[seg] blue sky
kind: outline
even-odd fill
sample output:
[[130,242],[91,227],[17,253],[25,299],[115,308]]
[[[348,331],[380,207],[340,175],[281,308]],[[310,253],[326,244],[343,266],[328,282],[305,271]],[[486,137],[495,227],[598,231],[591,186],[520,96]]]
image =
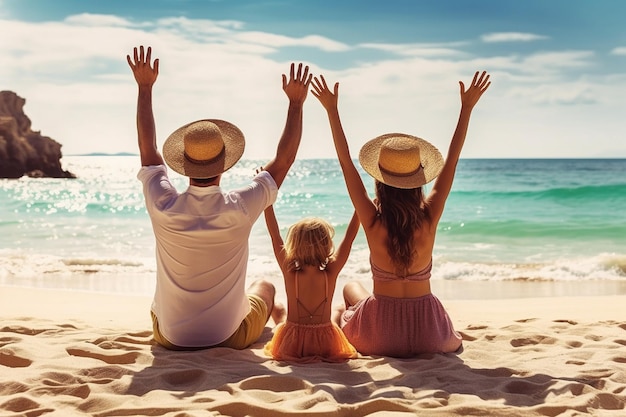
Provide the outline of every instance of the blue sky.
[[[305,62],[332,82],[340,81],[340,111],[354,157],[365,140],[386,132],[401,131],[429,139],[445,153],[459,112],[458,80],[469,82],[475,70],[489,70],[494,83],[475,109],[463,157],[626,157],[626,31],[622,16],[626,15],[626,2],[565,0],[403,1],[170,0],[144,1],[110,0],[0,0],[0,89],[14,91],[27,100],[25,111],[33,122],[33,129],[62,142],[64,155],[91,152],[136,152],[135,107],[137,90],[124,56],[137,44],[152,45],[161,63],[160,74],[153,94],[159,144],[178,126],[199,118],[222,118],[237,124],[247,137],[246,158],[266,158],[273,153],[284,124],[287,101],[281,89],[281,74],[288,71],[289,62]],[[315,97],[311,94],[305,103],[304,132],[299,158],[335,157],[326,117]]]

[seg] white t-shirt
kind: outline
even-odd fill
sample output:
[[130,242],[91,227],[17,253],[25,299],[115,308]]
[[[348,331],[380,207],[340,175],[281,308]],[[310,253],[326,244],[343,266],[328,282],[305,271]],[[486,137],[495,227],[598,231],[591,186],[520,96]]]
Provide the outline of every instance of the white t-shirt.
[[252,226],[264,210],[276,200],[278,188],[270,174],[264,171],[258,174],[248,186],[232,191],[224,191],[218,186],[199,187],[190,185],[184,193],[178,193],[169,179],[165,165],[143,166],[137,176],[142,181],[147,210],[151,219],[156,241],[157,282],[152,309],[157,317],[162,335],[173,344],[186,347],[198,347],[215,345],[225,340],[233,334],[249,311],[249,303],[245,291],[245,282],[248,258],[248,239]]

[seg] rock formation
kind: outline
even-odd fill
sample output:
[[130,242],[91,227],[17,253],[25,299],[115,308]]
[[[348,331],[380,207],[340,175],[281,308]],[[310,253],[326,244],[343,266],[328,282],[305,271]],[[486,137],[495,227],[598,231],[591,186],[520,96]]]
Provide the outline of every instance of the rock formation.
[[31,121],[23,112],[25,100],[13,92],[9,91],[0,91],[0,178],[19,178],[25,175],[35,177],[75,178],[74,174],[63,170],[61,166],[61,144],[52,139],[31,130]]

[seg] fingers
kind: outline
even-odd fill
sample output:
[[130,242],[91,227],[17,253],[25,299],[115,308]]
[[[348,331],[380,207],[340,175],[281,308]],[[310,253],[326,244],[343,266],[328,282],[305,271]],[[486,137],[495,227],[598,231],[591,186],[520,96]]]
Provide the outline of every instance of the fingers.
[[314,82],[313,87],[318,94],[318,95],[322,93],[323,91],[327,91],[329,89],[328,88],[325,81],[323,76],[321,75],[320,74],[320,78],[316,77],[314,77]]
[[290,76],[290,81],[294,81],[303,83],[306,87],[311,82],[312,78],[312,74],[309,74],[309,66],[303,66],[302,62],[298,64],[297,72],[294,73],[294,63],[292,63],[292,70]]
[[477,87],[481,89],[484,89],[489,82],[490,75],[485,71],[482,72],[477,81],[476,79],[479,73],[478,70],[475,74],[474,79],[472,84]]
[[297,80],[301,80],[302,64],[303,63],[299,63],[296,77]]
[[[483,92],[491,85],[490,76],[486,71],[476,71],[473,78],[471,85],[470,84],[470,89],[475,88]],[[465,87],[462,81],[459,81],[460,85],[461,93],[466,92]]]
[[[309,66],[305,66],[304,71],[301,78],[299,77],[304,84],[307,89],[312,79],[312,74],[309,73]],[[302,65],[301,63],[300,66]]]
[[154,70],[157,75],[158,75],[159,69],[159,59],[155,59],[154,64]]
[[333,87],[333,92],[331,93],[326,81],[323,75],[320,75],[318,79],[318,77],[314,77],[314,80],[313,87],[318,97],[321,93],[325,92],[329,93],[333,95],[337,95],[338,94],[339,84],[338,82],[335,83]]
[[324,89],[328,89],[328,87],[325,79],[323,75],[320,75],[320,77],[322,81]]
[[[148,46],[146,51],[142,44],[139,48],[135,47],[133,49],[133,57],[132,61],[130,55],[127,55],[127,60],[131,65],[136,66],[139,64],[150,64],[151,60],[152,48]],[[155,59],[155,63],[159,60]]]

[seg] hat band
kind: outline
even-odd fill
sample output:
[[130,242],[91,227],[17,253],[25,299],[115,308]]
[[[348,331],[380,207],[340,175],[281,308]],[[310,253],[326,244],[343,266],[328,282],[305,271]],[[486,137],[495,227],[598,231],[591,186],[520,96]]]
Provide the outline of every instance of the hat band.
[[424,169],[423,165],[420,164],[418,168],[412,171],[404,173],[400,173],[386,169],[382,166],[379,163],[379,168],[381,172],[391,175],[399,177],[408,177],[416,174]]
[[189,156],[185,150],[183,153],[185,158],[189,161],[196,164],[203,165],[208,165],[212,163],[221,157],[225,154],[225,147],[223,147],[219,153],[214,157],[210,159],[205,159],[201,160],[195,159]]

